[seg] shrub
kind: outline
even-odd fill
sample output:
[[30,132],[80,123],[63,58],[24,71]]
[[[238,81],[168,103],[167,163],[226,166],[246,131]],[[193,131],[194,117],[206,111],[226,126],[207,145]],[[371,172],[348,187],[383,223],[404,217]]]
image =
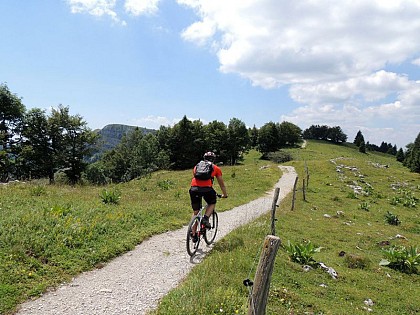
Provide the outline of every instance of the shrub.
[[359,203],[361,204],[359,205],[361,209],[365,211],[369,211],[370,205],[369,206],[368,202],[361,202],[363,203]]
[[94,163],[87,166],[85,173],[86,179],[91,183],[99,185],[104,185],[110,182],[110,181],[105,174],[105,171],[103,167],[98,163]]
[[387,212],[386,216],[385,214],[385,219],[388,224],[393,225],[397,225],[401,224],[401,222],[398,217],[398,216],[388,211]]
[[288,244],[284,246],[291,260],[300,264],[312,264],[316,263],[315,259],[313,258],[313,254],[320,251],[320,247],[316,248],[314,244],[309,241],[304,243],[305,244],[293,244],[288,241]]
[[169,190],[174,184],[171,180],[165,179],[167,180],[162,180],[157,182],[157,186],[162,190]]
[[293,158],[291,154],[287,152],[280,150],[279,151],[267,153],[267,159],[275,163],[284,163],[293,160]]
[[121,198],[121,192],[117,190],[109,191],[105,189],[101,191],[100,196],[101,198],[103,203],[108,204],[118,204]]
[[401,188],[398,192],[399,196],[393,196],[390,202],[390,204],[395,206],[399,204],[403,205],[405,207],[409,207],[413,208],[417,206],[418,198],[416,198],[412,192],[402,189]]
[[350,255],[346,255],[345,260],[345,262],[348,268],[355,269],[364,269],[369,265],[369,261],[368,259],[358,255],[348,254]]
[[388,249],[384,249],[385,258],[380,263],[381,266],[387,266],[393,269],[409,274],[414,273],[418,273],[417,267],[420,263],[420,254],[417,247],[412,246],[408,249],[403,246],[399,247],[392,247]]
[[54,182],[57,184],[66,185],[70,184],[70,181],[67,175],[64,170],[60,170],[55,173],[54,174]]
[[39,196],[44,195],[46,194],[46,190],[45,186],[38,185],[33,187],[30,190],[31,197],[32,196]]

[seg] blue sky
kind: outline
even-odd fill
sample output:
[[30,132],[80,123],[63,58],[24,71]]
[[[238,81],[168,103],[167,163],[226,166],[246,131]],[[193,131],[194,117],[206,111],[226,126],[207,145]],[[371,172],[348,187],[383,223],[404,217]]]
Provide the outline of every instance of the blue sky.
[[35,0],[27,1],[1,0],[0,5],[0,83],[6,83],[11,91],[19,96],[28,109],[36,107],[48,110],[61,104],[69,106],[71,114],[80,114],[92,129],[101,128],[108,124],[118,123],[158,129],[160,125],[173,125],[185,115],[191,120],[200,119],[205,123],[216,120],[228,123],[231,118],[239,118],[249,126],[259,127],[268,122],[290,121],[305,129],[314,124],[341,126],[351,142],[359,129],[363,132],[366,141],[377,144],[385,141],[403,147],[415,139],[420,130],[420,1],[357,0],[347,1],[219,0]]

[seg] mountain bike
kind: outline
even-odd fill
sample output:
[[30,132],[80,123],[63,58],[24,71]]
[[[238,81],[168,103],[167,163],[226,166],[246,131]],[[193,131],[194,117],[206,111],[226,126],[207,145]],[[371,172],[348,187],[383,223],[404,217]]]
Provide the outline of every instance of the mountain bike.
[[[186,243],[187,251],[190,256],[194,256],[198,249],[201,241],[203,238],[207,245],[213,244],[218,228],[218,215],[215,209],[208,219],[211,225],[211,229],[207,229],[202,223],[202,219],[207,209],[207,204],[200,209],[198,214],[191,219],[188,226]],[[193,242],[193,230],[198,237],[197,242]],[[218,194],[217,195],[220,199],[222,195]]]

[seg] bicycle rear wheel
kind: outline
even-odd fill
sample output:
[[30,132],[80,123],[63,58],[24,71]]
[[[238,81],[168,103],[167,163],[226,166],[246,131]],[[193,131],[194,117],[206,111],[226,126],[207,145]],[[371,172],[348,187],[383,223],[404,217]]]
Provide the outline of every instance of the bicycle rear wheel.
[[190,222],[188,226],[187,233],[186,245],[187,251],[190,256],[194,256],[199,246],[200,240],[201,239],[199,236],[197,242],[193,243],[193,232],[192,234],[193,228],[197,230],[196,235],[198,235],[198,233],[197,233],[199,229],[198,224],[199,226],[199,221],[197,217],[194,217]]
[[218,215],[216,211],[213,211],[213,214],[209,217],[209,221],[211,225],[211,228],[206,230],[204,237],[205,242],[209,245],[213,243],[218,229]]

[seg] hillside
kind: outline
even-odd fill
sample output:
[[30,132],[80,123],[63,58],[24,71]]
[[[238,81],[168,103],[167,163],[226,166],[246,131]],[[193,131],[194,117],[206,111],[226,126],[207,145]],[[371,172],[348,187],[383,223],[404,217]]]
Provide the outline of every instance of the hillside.
[[96,161],[104,152],[110,150],[116,146],[121,140],[123,136],[138,128],[145,134],[150,133],[155,133],[157,130],[144,128],[142,127],[132,126],[120,124],[110,124],[100,129],[95,130],[96,133],[100,135],[97,144],[97,148],[93,156],[90,160],[92,162]]
[[[369,312],[388,315],[420,313],[420,266],[413,261],[411,266],[418,272],[406,273],[378,264],[385,258],[384,253],[395,246],[418,249],[420,244],[420,174],[411,173],[391,156],[379,153],[362,154],[352,145],[333,145],[325,142],[309,140],[306,147],[286,150],[295,158],[286,164],[295,168],[299,177],[294,210],[291,210],[292,196],[288,195],[277,210],[276,230],[284,245],[278,251],[271,283],[267,314],[365,314]],[[112,258],[132,249],[137,244],[153,235],[180,228],[191,218],[191,212],[187,190],[191,177],[191,171],[158,171],[147,177],[117,185],[99,186],[76,186],[44,185],[40,182],[16,183],[0,186],[0,240],[5,252],[0,258],[0,313],[10,314],[19,303],[36,296],[84,271],[101,266]],[[243,284],[244,279],[253,279],[263,239],[270,231],[270,216],[264,216],[216,241],[215,247],[202,263],[196,265],[180,286],[163,299],[156,314],[247,314],[248,289]],[[251,150],[242,165],[223,166],[223,175],[230,197],[218,203],[218,210],[222,212],[265,195],[281,175],[277,166],[262,160],[257,152]],[[316,262],[321,262],[338,272],[336,280],[320,268],[303,268],[301,264],[292,261],[285,247],[289,241],[293,244],[314,244],[321,251],[308,253]],[[102,202],[106,191],[109,195],[121,193],[121,197],[115,205]],[[387,218],[388,212],[397,217],[400,223],[393,226]],[[303,178],[308,179],[306,190],[306,200],[303,199]],[[224,228],[224,221],[220,219],[220,229]]]
[[[277,210],[276,235],[280,237],[283,246],[278,251],[272,277],[266,314],[364,314],[368,313],[393,315],[398,314],[420,314],[420,216],[419,212],[420,174],[411,173],[390,155],[370,152],[366,154],[360,153],[352,144],[334,145],[321,141],[309,140],[306,148],[287,150],[295,159],[285,164],[296,168],[299,178],[294,209],[291,209],[292,195],[288,196]],[[253,281],[264,237],[270,233],[270,215],[266,215],[246,226],[240,228],[217,242],[209,257],[193,271],[181,285],[162,300],[156,315],[190,314],[198,311],[195,301],[200,300],[199,314],[248,314],[248,288],[241,283],[248,278]],[[407,258],[406,263],[417,271],[410,273],[380,265],[381,261],[386,258],[385,253],[395,247],[397,254],[402,246],[417,253],[417,257]],[[321,262],[339,275],[335,279],[316,263]],[[297,257],[301,260],[308,259],[303,265],[295,261],[291,257]],[[204,274],[206,278],[205,291],[198,283],[202,282]],[[303,197],[303,178],[306,182],[305,201]]]

